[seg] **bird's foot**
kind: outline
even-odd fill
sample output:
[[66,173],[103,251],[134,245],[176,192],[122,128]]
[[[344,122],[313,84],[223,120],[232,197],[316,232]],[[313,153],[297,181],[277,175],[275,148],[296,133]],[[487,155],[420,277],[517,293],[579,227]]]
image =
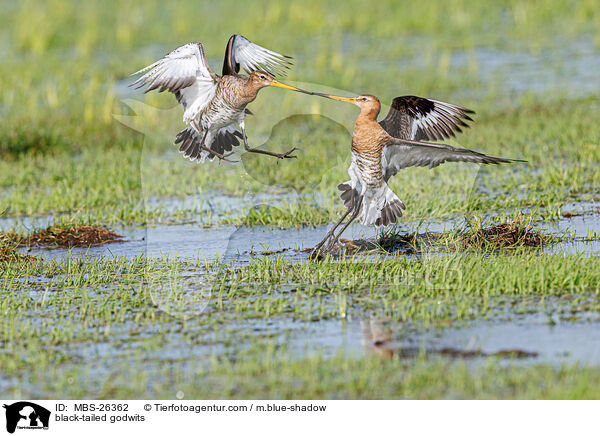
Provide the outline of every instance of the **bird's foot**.
[[325,256],[324,256],[322,248],[317,248],[316,246],[310,253],[309,258],[312,260],[320,261],[324,259]]
[[250,153],[255,153],[262,154],[275,157],[279,159],[287,159],[296,158],[298,157],[294,155],[290,155],[298,148],[295,147],[288,151],[284,153],[276,153],[269,151],[263,150],[256,148],[245,147],[245,150]]
[[312,260],[316,260],[318,261],[323,260],[327,251],[328,243],[325,247],[325,243],[327,242],[327,238],[326,238],[310,250],[306,251],[310,251],[309,258]]
[[337,237],[335,240],[331,240],[324,244],[320,244],[314,247],[310,253],[309,258],[312,260],[322,261],[327,255],[331,255],[335,257],[339,254],[339,250],[337,246],[338,242]]
[[299,150],[295,147],[294,147],[288,151],[287,152],[276,155],[277,158],[280,159],[286,159],[297,158],[297,156],[292,154],[294,151]]
[[214,151],[209,151],[219,159],[219,161],[223,161],[232,163],[236,163],[239,162],[239,161],[228,159],[228,157],[234,154],[234,151],[229,152],[224,154],[218,153]]

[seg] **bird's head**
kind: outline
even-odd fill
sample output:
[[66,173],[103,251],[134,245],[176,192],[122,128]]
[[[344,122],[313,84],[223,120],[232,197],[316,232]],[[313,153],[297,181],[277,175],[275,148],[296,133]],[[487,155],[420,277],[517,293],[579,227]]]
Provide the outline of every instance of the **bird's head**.
[[252,88],[258,90],[264,87],[271,86],[299,92],[307,94],[312,95],[313,93],[288,85],[282,83],[278,81],[270,74],[266,72],[258,70],[260,71],[253,71],[249,77],[248,82]]
[[270,74],[266,72],[262,71],[253,71],[249,77],[249,83],[258,89],[271,85],[271,83],[276,82],[275,78]]

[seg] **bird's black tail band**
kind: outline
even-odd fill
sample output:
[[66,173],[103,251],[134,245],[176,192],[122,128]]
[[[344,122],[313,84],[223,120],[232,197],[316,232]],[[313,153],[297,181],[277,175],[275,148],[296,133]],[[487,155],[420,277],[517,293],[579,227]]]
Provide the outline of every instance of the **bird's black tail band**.
[[239,140],[243,135],[238,131],[228,131],[223,129],[219,130],[215,136],[211,138],[210,144],[206,143],[203,145],[216,153],[211,153],[202,147],[202,138],[205,133],[199,134],[193,127],[189,126],[177,134],[174,144],[179,146],[179,151],[187,158],[201,162],[205,161],[206,159],[211,160],[218,156],[222,156],[234,149],[232,148],[240,144]]

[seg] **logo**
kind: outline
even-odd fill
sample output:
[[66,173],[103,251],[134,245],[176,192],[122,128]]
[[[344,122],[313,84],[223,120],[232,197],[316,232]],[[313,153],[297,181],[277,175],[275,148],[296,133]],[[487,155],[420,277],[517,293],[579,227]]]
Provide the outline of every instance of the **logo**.
[[22,401],[7,405],[2,405],[6,410],[6,428],[9,433],[14,433],[16,429],[48,429],[50,416],[50,411],[43,407],[31,402]]

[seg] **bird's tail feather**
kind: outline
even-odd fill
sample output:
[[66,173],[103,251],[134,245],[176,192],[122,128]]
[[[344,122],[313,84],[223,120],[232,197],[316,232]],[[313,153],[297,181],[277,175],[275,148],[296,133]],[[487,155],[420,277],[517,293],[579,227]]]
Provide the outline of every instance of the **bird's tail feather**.
[[[206,159],[212,161],[217,155],[208,151],[202,147],[202,140],[203,134],[198,133],[191,125],[177,134],[174,144],[179,146],[179,150],[184,156],[192,161],[204,162]],[[219,155],[223,155],[233,150],[233,147],[239,145],[239,138],[243,138],[240,132],[236,130],[223,128],[214,135],[208,134],[205,140],[205,146]]]
[[406,208],[403,203],[385,182],[380,188],[375,191],[373,195],[365,195],[363,202],[363,206],[360,217],[363,224],[368,225],[385,226],[396,223],[402,215],[402,210]]
[[341,184],[339,184],[337,188],[341,191],[340,197],[344,203],[344,204],[347,209],[351,209],[354,207],[354,203],[359,195],[357,191],[351,186],[351,181],[348,181]]
[[[365,225],[369,225],[386,226],[397,222],[402,215],[402,210],[406,208],[403,203],[385,183],[382,186],[372,193],[367,192],[363,197],[359,217],[360,222]],[[355,203],[358,199],[360,194],[352,185],[351,180],[338,185],[338,188],[341,192],[340,196],[346,208],[351,209],[355,208]]]

